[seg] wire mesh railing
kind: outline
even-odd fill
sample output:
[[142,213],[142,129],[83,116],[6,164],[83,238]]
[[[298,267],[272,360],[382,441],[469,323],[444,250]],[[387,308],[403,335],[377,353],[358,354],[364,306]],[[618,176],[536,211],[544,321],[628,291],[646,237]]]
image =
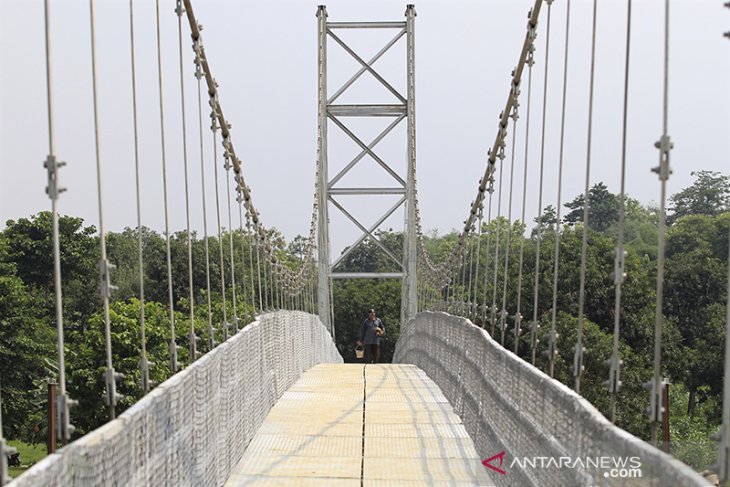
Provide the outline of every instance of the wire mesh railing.
[[470,320],[441,312],[422,312],[403,328],[393,362],[414,364],[424,370],[440,388],[462,420],[480,455],[486,459],[502,454],[502,468],[505,474],[496,473],[492,476],[495,485],[514,486],[572,486],[623,485],[610,478],[617,463],[632,471],[634,485],[706,486],[708,481],[685,464],[614,425],[583,397],[501,346],[485,330],[474,325]]
[[329,334],[317,316],[299,311],[278,311],[261,315],[256,321],[159,386],[116,419],[48,456],[10,484],[16,487],[35,486],[136,485],[216,486],[223,484],[273,405],[304,371],[319,363],[341,363],[342,359]]

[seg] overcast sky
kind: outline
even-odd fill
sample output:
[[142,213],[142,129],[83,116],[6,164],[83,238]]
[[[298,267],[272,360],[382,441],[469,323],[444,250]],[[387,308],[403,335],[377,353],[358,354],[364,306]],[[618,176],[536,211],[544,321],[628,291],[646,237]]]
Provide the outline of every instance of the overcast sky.
[[[317,76],[316,1],[193,1],[212,71],[220,86],[220,98],[256,204],[266,225],[278,227],[289,238],[307,232],[312,200],[316,152]],[[445,232],[461,226],[475,193],[508,91],[511,71],[517,61],[532,0],[422,1],[416,2],[416,81],[418,180],[424,228]],[[669,194],[691,184],[690,171],[706,169],[730,173],[730,40],[721,36],[730,29],[730,13],[721,0],[671,0],[670,131],[674,144]],[[0,222],[49,209],[43,163],[48,151],[43,2],[39,0],[0,0]],[[60,200],[60,212],[83,217],[88,224],[98,225],[94,150],[88,2],[80,0],[51,1],[52,71],[57,157],[69,164],[61,172],[61,183],[69,189]],[[99,101],[106,229],[117,231],[136,224],[133,146],[128,1],[96,1]],[[654,144],[661,134],[663,4],[659,0],[634,0],[626,192],[646,204],[658,201],[659,182],[650,170],[659,160]],[[604,181],[614,193],[619,189],[626,11],[625,0],[600,0],[599,11],[592,182]],[[143,168],[143,224],[161,231],[163,223],[154,1],[135,1],[135,17],[141,163]],[[583,192],[592,1],[572,0],[563,202]],[[171,230],[185,228],[180,88],[175,1],[161,0],[166,144],[170,177]],[[555,0],[552,9],[545,156],[545,203],[555,205],[566,0]],[[196,84],[188,26],[183,22],[183,56],[193,228],[203,231]],[[534,71],[528,166],[527,220],[537,213],[547,6],[541,14]],[[327,3],[330,21],[403,20],[404,2],[335,0]],[[374,66],[405,96],[405,37]],[[394,201],[392,197],[341,197],[341,202],[368,227]],[[513,219],[520,218],[527,109],[525,76],[517,142]],[[342,37],[366,60],[379,50],[395,33],[394,31],[342,32]],[[330,40],[328,89],[332,93],[360,67]],[[367,156],[342,182],[342,186],[390,186],[391,179]],[[366,73],[340,101],[356,103],[390,102],[392,96]],[[359,152],[359,148],[330,123],[330,175],[334,174]],[[204,99],[204,154],[209,232],[215,233],[215,207],[209,122]],[[374,150],[380,157],[402,171],[405,159],[405,127],[404,123]],[[357,229],[331,206],[333,255],[359,235]],[[367,143],[391,120],[345,121]],[[402,228],[403,214],[399,211],[383,227]],[[504,187],[502,213],[507,211],[507,191]]]

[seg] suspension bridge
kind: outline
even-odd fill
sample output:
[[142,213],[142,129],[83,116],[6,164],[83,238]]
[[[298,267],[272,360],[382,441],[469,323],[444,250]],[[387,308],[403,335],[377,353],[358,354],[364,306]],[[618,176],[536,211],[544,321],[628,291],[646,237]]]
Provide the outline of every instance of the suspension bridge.
[[[429,252],[421,223],[416,168],[415,6],[409,4],[401,21],[329,21],[326,6],[318,6],[318,102],[316,174],[309,229],[301,260],[293,267],[281,257],[257,209],[223,104],[231,94],[220,89],[204,47],[202,31],[192,0],[176,0],[182,141],[166,131],[160,22],[171,2],[156,1],[157,62],[162,180],[166,247],[170,378],[159,386],[150,379],[151,363],[146,348],[142,188],[138,128],[134,1],[129,2],[139,279],[139,357],[142,399],[120,414],[119,374],[113,362],[111,305],[114,273],[106,248],[99,109],[94,0],[90,1],[91,60],[99,240],[99,273],[106,358],[104,380],[109,423],[74,440],[74,401],[67,388],[58,204],[62,197],[63,163],[55,148],[50,18],[53,2],[45,0],[45,17],[48,126],[47,193],[52,206],[58,376],[57,427],[62,446],[12,482],[7,473],[5,439],[0,444],[0,485],[279,485],[429,485],[580,486],[617,485],[706,486],[709,482],[691,468],[657,447],[664,417],[662,351],[666,189],[673,143],[668,132],[669,1],[664,3],[663,130],[657,143],[660,196],[653,371],[646,378],[652,441],[646,442],[613,425],[623,363],[619,343],[627,255],[624,242],[626,146],[632,3],[628,0],[624,81],[620,207],[613,276],[615,306],[612,347],[606,380],[612,417],[606,418],[581,395],[590,345],[584,335],[589,210],[588,197],[583,205],[581,263],[576,288],[578,314],[573,347],[571,388],[553,378],[560,338],[556,326],[561,266],[560,215],[571,1],[534,0],[510,80],[505,80],[506,99],[484,167],[454,246],[438,262]],[[542,224],[534,228],[535,262],[528,262],[522,245],[513,252],[510,232],[488,224],[503,216],[511,223],[518,186],[514,180],[518,119],[529,129],[538,32],[546,38],[544,86],[547,90],[551,30],[558,12],[566,19],[560,152],[553,170],[559,171],[552,270],[540,273],[541,245],[547,236]],[[345,364],[334,342],[333,279],[395,279],[402,282],[400,328],[393,364]],[[180,276],[171,264],[170,214],[168,176],[171,171],[184,172],[188,269]],[[207,288],[200,295],[193,286],[191,205],[202,204]],[[368,240],[398,269],[394,272],[351,272],[340,269],[347,256]],[[394,195],[398,200],[371,225],[360,222],[341,200],[346,195]],[[726,348],[725,396],[716,470],[723,482],[730,480],[730,347]],[[341,96],[362,76],[371,76],[393,97],[393,103],[337,103]],[[365,158],[372,159],[389,177],[390,187],[343,186],[344,177]],[[331,255],[330,211],[341,212],[362,234],[334,260]],[[383,30],[393,35],[371,59],[364,58],[347,43],[342,31]],[[584,164],[585,190],[589,194],[598,2],[594,0],[586,152]],[[357,63],[357,70],[342,86],[328,87],[328,48],[340,47]],[[543,96],[538,185],[528,189],[526,154],[520,223],[525,224],[525,194],[535,191],[541,212],[547,199],[544,191],[546,100]],[[404,44],[405,89],[399,90],[378,72],[377,60]],[[405,165],[398,167],[379,154],[376,146],[400,124],[406,124]],[[359,154],[345,165],[328,157],[328,130],[340,130],[359,147]],[[402,250],[382,242],[376,230],[399,209],[404,213]],[[370,141],[357,134],[349,120],[367,117],[390,120],[386,128]],[[188,364],[181,363],[174,322],[179,309],[189,313]],[[198,127],[186,127],[185,83],[193,80],[197,89]],[[200,141],[200,172],[195,171],[187,137],[196,130]],[[188,282],[187,309],[173,299],[173,281]],[[214,323],[210,289],[221,290],[222,322]],[[523,268],[535,266],[533,293],[523,296]],[[202,337],[195,327],[195,307],[204,308],[207,321]],[[164,148],[180,142],[183,160],[169,161]],[[516,298],[506,274],[516,266],[519,270]],[[209,226],[217,228],[218,249],[208,249]],[[200,182],[202,201],[193,203],[188,190]],[[183,45],[188,35],[192,41],[192,74]],[[552,295],[540,300],[540,282],[549,282]],[[206,205],[215,206],[216,223],[207,222]],[[203,133],[208,122],[212,144],[203,148]],[[211,282],[211,265],[219,266],[220,282]],[[536,356],[545,354],[545,371],[537,367]],[[502,209],[502,193],[509,194],[506,214]],[[539,332],[540,322],[550,327],[546,336]]]

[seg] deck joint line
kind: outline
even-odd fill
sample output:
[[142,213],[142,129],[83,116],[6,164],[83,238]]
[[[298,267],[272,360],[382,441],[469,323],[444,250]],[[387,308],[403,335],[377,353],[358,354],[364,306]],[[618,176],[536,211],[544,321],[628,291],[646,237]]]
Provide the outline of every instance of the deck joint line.
[[367,395],[366,365],[363,365],[363,405],[362,409],[363,413],[362,418],[362,439],[361,462],[361,472],[360,483],[361,487],[364,487],[364,470],[365,448],[365,427],[366,413],[365,411]]

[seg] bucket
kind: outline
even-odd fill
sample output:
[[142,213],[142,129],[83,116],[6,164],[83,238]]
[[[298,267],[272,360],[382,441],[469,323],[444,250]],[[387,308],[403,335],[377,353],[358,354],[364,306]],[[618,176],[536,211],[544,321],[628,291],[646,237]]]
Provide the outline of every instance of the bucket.
[[355,350],[356,356],[356,358],[360,359],[364,358],[364,347],[360,345],[358,345]]

